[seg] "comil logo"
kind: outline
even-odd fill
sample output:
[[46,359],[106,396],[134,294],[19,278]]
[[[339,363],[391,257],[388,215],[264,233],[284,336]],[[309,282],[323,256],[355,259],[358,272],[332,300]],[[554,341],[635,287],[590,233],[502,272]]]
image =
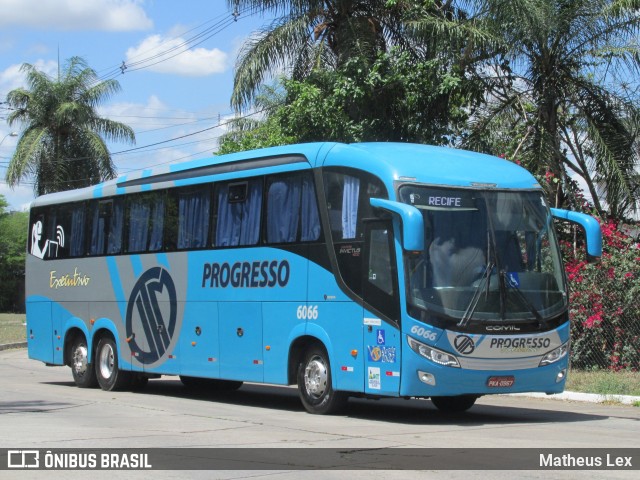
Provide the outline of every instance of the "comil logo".
[[126,317],[126,333],[130,348],[133,354],[141,363],[150,364],[155,362],[164,356],[168,349],[175,330],[177,313],[176,292],[174,283],[168,271],[160,267],[155,267],[148,270],[139,278],[134,287],[129,298]]
[[468,355],[472,353],[475,349],[475,345],[473,339],[468,336],[464,335],[458,335],[454,341],[454,346],[458,352],[464,355]]

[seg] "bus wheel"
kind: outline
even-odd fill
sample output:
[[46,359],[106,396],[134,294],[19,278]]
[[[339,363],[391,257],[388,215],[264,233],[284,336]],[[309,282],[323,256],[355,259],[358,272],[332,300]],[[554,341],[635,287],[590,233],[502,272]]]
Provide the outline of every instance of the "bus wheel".
[[297,379],[299,394],[304,407],[309,412],[315,414],[328,414],[335,413],[341,409],[346,403],[348,398],[344,392],[335,391],[332,386],[330,366],[327,355],[323,348],[317,346],[313,346],[306,352],[303,360],[299,365]]
[[79,388],[92,388],[98,385],[95,370],[92,364],[88,364],[88,350],[86,340],[81,336],[76,336],[73,340],[70,353],[70,365],[74,382]]
[[459,396],[449,396],[431,397],[431,402],[441,411],[449,413],[463,412],[471,408],[474,404],[478,397],[474,395],[461,395]]
[[116,344],[114,340],[109,337],[102,337],[99,342],[96,351],[95,367],[98,382],[101,388],[106,391],[110,391],[119,390],[131,384],[131,376],[130,372],[120,370],[119,368]]

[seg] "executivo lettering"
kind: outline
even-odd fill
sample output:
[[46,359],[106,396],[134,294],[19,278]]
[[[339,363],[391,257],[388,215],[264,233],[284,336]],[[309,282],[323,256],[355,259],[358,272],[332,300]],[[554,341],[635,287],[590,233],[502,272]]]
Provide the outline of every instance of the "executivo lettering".
[[89,285],[91,278],[86,275],[79,273],[77,267],[76,267],[73,274],[66,274],[61,276],[57,276],[55,271],[50,271],[50,288],[55,289],[61,288],[76,287],[85,287]]

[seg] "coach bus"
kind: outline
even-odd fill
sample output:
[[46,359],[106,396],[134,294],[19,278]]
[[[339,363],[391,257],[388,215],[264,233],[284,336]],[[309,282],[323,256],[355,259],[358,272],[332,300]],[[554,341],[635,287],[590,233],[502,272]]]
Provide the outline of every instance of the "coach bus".
[[236,389],[246,382],[297,386],[303,406],[312,414],[334,413],[350,396],[428,398],[442,411],[465,411],[482,395],[521,392],[561,393],[566,381],[570,343],[567,285],[552,220],[557,217],[584,227],[588,258],[595,261],[602,251],[599,223],[590,216],[547,207],[542,188],[531,174],[512,162],[486,155],[441,147],[393,143],[316,143],[262,149],[145,170],[87,188],[41,196],[31,205],[26,276],[28,357],[53,365],[69,365],[76,385],[112,390],[144,386],[149,378],[175,374],[184,384],[213,390]]

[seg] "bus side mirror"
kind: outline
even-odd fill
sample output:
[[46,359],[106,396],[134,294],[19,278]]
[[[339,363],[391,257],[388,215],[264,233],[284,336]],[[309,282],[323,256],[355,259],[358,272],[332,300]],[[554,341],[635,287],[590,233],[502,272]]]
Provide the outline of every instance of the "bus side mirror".
[[401,221],[402,239],[403,249],[410,251],[424,251],[424,223],[422,214],[416,207],[403,203],[377,198],[371,198],[370,203],[372,207],[384,210],[398,216]]
[[551,208],[552,215],[556,218],[580,225],[585,230],[586,241],[587,261],[590,263],[595,263],[599,261],[602,253],[602,235],[600,225],[596,219],[589,215],[567,210]]

